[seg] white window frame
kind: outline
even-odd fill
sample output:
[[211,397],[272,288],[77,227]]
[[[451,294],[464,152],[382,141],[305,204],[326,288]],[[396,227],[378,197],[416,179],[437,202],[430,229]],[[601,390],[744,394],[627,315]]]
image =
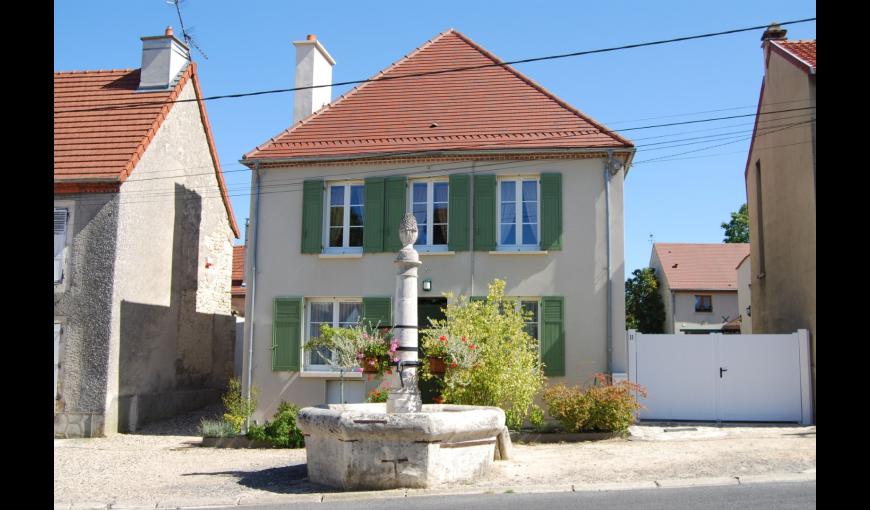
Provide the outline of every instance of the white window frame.
[[[427,178],[423,179],[415,179],[410,181],[407,206],[406,212],[413,213],[414,199],[414,184],[427,184],[426,197],[426,207],[427,229],[426,244],[415,244],[414,247],[419,252],[444,252],[448,251],[448,246],[450,233],[449,222],[449,178]],[[446,183],[448,186],[448,200],[446,203],[448,208],[447,241],[444,245],[436,244],[432,244],[434,233],[432,226],[434,218],[434,183]]]
[[[536,175],[520,175],[518,176],[499,176],[497,180],[496,193],[497,212],[496,219],[497,250],[502,251],[540,251],[541,226],[540,207],[541,199],[541,193],[540,176]],[[535,181],[537,194],[536,201],[536,213],[537,239],[535,244],[527,244],[518,242],[515,244],[503,244],[501,232],[502,201],[501,186],[503,182],[515,182],[515,198],[514,196],[515,214],[516,240],[519,241],[523,239],[522,204],[522,183],[528,181]]]
[[360,297],[313,297],[311,298],[305,298],[304,329],[304,340],[301,347],[302,351],[301,355],[303,360],[302,367],[303,371],[314,372],[334,372],[338,374],[339,370],[327,364],[314,364],[310,362],[310,357],[313,351],[305,351],[304,346],[310,340],[311,326],[311,303],[333,303],[331,327],[337,327],[339,323],[340,303],[352,303],[359,304],[362,314],[363,299]]
[[54,202],[54,209],[67,209],[67,217],[65,239],[62,257],[63,261],[62,265],[61,280],[55,283],[55,290],[60,291],[66,289],[70,266],[71,250],[70,250],[75,217],[75,201],[63,200]]
[[[350,205],[351,189],[352,186],[362,186],[363,190],[363,218],[365,218],[365,185],[363,181],[336,181],[327,183],[324,204],[324,222],[322,242],[323,247],[323,253],[337,254],[356,253],[363,253],[363,246],[353,247],[349,246],[350,225],[349,224],[351,203]],[[335,187],[344,187],[343,223],[342,224],[343,231],[342,246],[338,247],[333,247],[329,246],[331,226],[330,224],[331,216],[331,203],[332,189]],[[363,221],[363,236],[365,235],[364,220]]]

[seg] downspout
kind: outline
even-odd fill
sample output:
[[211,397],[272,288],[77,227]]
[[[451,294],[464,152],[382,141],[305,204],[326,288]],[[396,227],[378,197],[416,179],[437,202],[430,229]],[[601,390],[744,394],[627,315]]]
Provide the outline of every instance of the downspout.
[[[251,256],[252,263],[251,278],[251,299],[250,314],[249,341],[246,394],[246,399],[249,403],[251,399],[254,333],[255,319],[257,260],[258,228],[259,224],[259,205],[261,177],[259,171],[259,160],[255,161],[256,189],[254,215],[254,239]],[[250,420],[250,416],[246,416],[245,431],[249,430]]]
[[606,307],[607,311],[606,320],[607,373],[612,375],[612,353],[613,349],[612,328],[612,280],[611,257],[611,242],[610,199],[610,170],[613,164],[613,150],[609,150],[603,173],[605,189],[606,223],[606,240],[607,262],[607,280]]

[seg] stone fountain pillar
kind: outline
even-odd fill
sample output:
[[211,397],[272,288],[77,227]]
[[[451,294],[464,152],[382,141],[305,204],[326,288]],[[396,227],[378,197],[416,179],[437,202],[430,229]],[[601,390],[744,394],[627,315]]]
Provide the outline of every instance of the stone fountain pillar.
[[396,356],[400,361],[390,378],[391,387],[386,405],[386,413],[413,413],[422,411],[422,401],[417,380],[418,349],[417,292],[418,268],[421,264],[418,253],[413,246],[417,238],[418,229],[414,214],[408,213],[403,217],[399,229],[399,235],[403,247],[399,252],[396,260],[397,274],[393,319],[394,326],[393,333],[398,345]]

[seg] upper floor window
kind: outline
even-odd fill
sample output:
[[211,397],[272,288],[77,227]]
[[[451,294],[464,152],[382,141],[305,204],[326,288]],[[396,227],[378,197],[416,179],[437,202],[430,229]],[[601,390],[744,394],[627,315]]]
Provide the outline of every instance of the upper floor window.
[[695,312],[712,312],[712,295],[695,295]]
[[[362,301],[358,299],[346,298],[338,299],[312,299],[308,301],[307,341],[320,337],[320,328],[322,324],[327,324],[333,327],[345,327],[355,325],[362,317]],[[316,370],[332,370],[328,360],[332,360],[333,354],[328,348],[319,348],[306,351],[305,368]]]
[[64,263],[67,240],[68,220],[69,214],[67,208],[62,208],[54,207],[54,282],[57,284],[63,282],[64,270]]
[[343,183],[341,184],[329,184],[328,189],[328,208],[326,236],[326,252],[357,252],[362,250],[363,242],[364,210],[364,184]]
[[498,244],[500,248],[523,250],[539,250],[539,185],[538,178],[519,178],[499,180],[498,191],[499,198],[498,217]]
[[448,239],[448,195],[449,185],[447,181],[439,181],[416,181],[411,184],[410,205],[418,226],[418,238],[414,245],[418,248],[436,250],[441,249],[446,250]]

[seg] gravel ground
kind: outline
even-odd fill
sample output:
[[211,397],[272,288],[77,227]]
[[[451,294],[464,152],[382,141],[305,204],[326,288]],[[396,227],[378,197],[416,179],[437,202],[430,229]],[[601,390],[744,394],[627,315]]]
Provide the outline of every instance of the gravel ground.
[[[107,438],[54,440],[54,497],[57,505],[87,502],[113,503],[115,507],[126,505],[180,505],[235,504],[284,497],[288,494],[319,494],[333,491],[309,483],[306,478],[305,449],[217,449],[200,447],[195,428],[202,417],[213,417],[220,414],[220,406],[215,406],[154,425],[136,434],[118,434]],[[530,445],[514,443],[513,460],[496,462],[490,477],[460,486],[472,487],[526,486],[567,484],[646,482],[659,479],[736,476],[799,472],[816,468],[816,427],[787,427],[682,425],[643,425],[631,427],[631,438],[592,442]]]

